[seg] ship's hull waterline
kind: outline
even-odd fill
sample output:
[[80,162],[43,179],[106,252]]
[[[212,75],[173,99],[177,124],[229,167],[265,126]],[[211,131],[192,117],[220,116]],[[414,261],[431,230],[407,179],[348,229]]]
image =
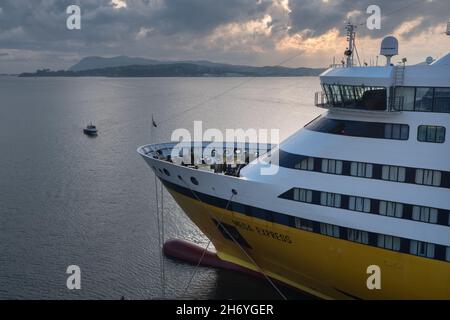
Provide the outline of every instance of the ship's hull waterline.
[[[202,202],[189,190],[180,193],[181,188],[166,183],[166,188],[188,216],[213,243],[221,259],[256,271],[260,271],[249,259],[243,251],[243,248],[268,276],[320,298],[329,299],[450,299],[448,272],[448,263],[414,256],[332,238],[251,217]],[[381,290],[368,290],[367,285],[367,268],[371,265],[379,265],[382,271]],[[225,236],[218,228],[217,221],[225,225],[236,227],[241,237],[248,243],[248,247],[241,248]]]

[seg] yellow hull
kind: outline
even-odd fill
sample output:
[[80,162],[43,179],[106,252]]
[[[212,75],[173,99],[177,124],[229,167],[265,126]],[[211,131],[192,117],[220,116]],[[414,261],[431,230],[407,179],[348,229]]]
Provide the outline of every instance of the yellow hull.
[[[341,240],[269,222],[206,204],[169,188],[169,192],[190,218],[213,243],[221,259],[258,271],[238,246],[230,240],[226,239],[214,223],[214,219],[221,222],[235,227],[251,248],[246,250],[266,274],[273,278],[321,298],[328,299],[450,299],[450,266],[448,262],[438,261]],[[367,266],[378,265],[381,269],[381,290],[369,290],[366,285],[368,277]]]

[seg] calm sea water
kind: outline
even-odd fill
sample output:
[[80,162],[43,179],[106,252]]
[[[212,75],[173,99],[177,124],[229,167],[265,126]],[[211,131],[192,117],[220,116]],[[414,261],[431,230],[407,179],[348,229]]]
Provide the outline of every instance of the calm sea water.
[[[281,138],[286,138],[319,113],[313,106],[313,92],[319,90],[318,78],[180,78],[112,79],[95,78],[27,79],[0,77],[0,299],[144,299],[161,298],[159,249],[155,215],[154,176],[136,152],[137,147],[152,142],[167,142],[175,128],[193,128],[193,120],[203,120],[203,128],[280,128]],[[265,281],[227,271],[200,268],[186,294],[189,299],[277,298],[275,292]],[[186,239],[205,246],[207,241],[200,231],[190,222],[169,195],[165,192],[166,237]],[[182,262],[166,259],[166,295],[173,298],[181,295],[195,267]],[[73,264],[80,266],[82,274],[82,290],[70,291],[66,288],[66,267]],[[95,139],[84,136],[81,131],[90,120],[99,127],[100,135]],[[159,121],[169,119],[150,135],[151,114]],[[288,297],[301,299],[305,296],[283,287]],[[202,106],[185,113],[184,111],[198,104]],[[220,94],[233,88],[227,95]]]

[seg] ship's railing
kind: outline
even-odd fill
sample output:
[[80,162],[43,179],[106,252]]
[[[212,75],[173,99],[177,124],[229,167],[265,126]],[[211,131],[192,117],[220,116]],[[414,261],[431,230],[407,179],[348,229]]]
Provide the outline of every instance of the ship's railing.
[[332,69],[339,68],[346,68],[346,65],[341,63],[340,64],[336,64],[336,63],[334,64],[330,64],[330,66],[328,66]]
[[315,106],[318,107],[323,108],[327,108],[328,104],[327,98],[325,92],[321,91],[317,92],[315,92]]

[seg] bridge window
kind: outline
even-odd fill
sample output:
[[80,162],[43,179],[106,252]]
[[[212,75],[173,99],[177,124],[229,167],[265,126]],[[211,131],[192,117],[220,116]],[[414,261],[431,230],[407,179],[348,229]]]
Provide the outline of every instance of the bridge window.
[[417,111],[421,111],[432,112],[433,110],[433,99],[434,89],[432,88],[416,88],[415,109]]
[[421,169],[417,169],[416,172],[416,176],[415,181],[417,184],[431,186],[440,186],[441,184],[441,180],[442,174],[440,171],[432,170]]
[[444,143],[445,141],[446,130],[445,127],[439,126],[435,126],[423,125],[418,127],[418,141],[423,142],[440,143]]
[[450,88],[435,88],[434,102],[434,106],[433,108],[435,112],[441,112],[450,113]]
[[393,107],[395,110],[431,112],[435,112],[450,113],[450,88],[440,88],[408,87],[395,87],[395,97],[393,101]]
[[402,167],[383,165],[382,168],[382,179],[385,180],[397,182],[405,182],[406,178],[406,168]]
[[418,206],[413,206],[412,217],[413,220],[436,224],[438,220],[438,209],[431,208]]
[[434,244],[411,240],[410,247],[410,253],[414,255],[421,256],[421,257],[434,258],[435,252],[435,246]]
[[400,251],[401,240],[400,238],[386,235],[383,235],[379,234],[377,243],[378,247],[392,250],[396,251]]
[[402,218],[404,205],[400,203],[384,201],[380,201],[379,210],[379,214],[382,215],[390,217]]
[[394,107],[395,110],[414,111],[415,93],[415,88],[413,87],[398,87],[395,89],[396,99]]
[[333,107],[369,110],[387,110],[387,92],[386,88],[382,87],[359,86],[339,85],[334,85],[324,84],[323,87],[325,93],[329,104]]

